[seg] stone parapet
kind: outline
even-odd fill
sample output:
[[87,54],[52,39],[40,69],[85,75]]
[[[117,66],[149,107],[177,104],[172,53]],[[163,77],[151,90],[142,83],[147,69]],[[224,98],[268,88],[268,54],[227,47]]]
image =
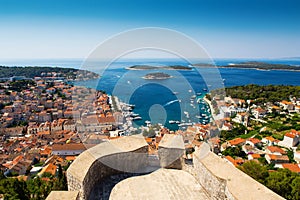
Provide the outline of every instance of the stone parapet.
[[47,198],[45,199],[48,200],[79,200],[79,192],[77,191],[51,191]]
[[231,200],[251,200],[255,199],[274,200],[281,200],[285,198],[283,198],[272,191],[235,167],[213,153],[209,151],[206,156],[201,156],[201,150],[207,147],[205,142],[194,154],[193,159],[194,169],[192,173],[198,181],[205,189],[211,198],[209,199],[222,200],[226,199]]
[[158,149],[158,154],[160,162],[160,166],[163,168],[176,169],[182,169],[183,167],[183,159],[182,157],[184,154],[185,149],[183,139],[181,135],[167,134],[165,134],[159,144]]

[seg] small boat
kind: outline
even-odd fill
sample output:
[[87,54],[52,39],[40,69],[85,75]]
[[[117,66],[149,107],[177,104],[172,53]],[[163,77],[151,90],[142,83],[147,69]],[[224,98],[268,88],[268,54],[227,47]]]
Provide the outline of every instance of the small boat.
[[174,96],[175,95],[179,94],[179,92],[173,92]]
[[191,89],[187,91],[191,93],[193,91]]
[[202,117],[198,115],[194,116],[199,119],[202,118]]
[[176,122],[173,120],[169,120],[169,124],[174,124]]
[[142,117],[138,116],[136,117],[134,117],[133,120],[142,120]]
[[195,99],[196,97],[196,95],[192,95],[191,98],[191,99]]
[[148,120],[146,120],[145,122],[146,124],[150,124],[152,123]]
[[203,91],[207,91],[207,89],[205,88],[203,88]]
[[177,126],[181,126],[179,127],[183,126],[190,126],[194,124],[190,122],[191,123],[182,123]]
[[177,121],[174,123],[179,124],[180,124],[180,121]]
[[140,114],[133,113],[129,115],[133,116],[131,117],[138,117],[139,115]]

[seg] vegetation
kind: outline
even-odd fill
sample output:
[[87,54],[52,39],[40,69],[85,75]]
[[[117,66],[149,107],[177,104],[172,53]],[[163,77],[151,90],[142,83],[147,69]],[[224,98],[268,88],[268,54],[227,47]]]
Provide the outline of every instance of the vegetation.
[[35,86],[35,82],[32,80],[20,80],[12,82],[9,85],[9,89],[15,91],[20,92],[24,90],[28,89],[32,86]]
[[45,73],[52,72],[60,73],[65,75],[72,74],[77,71],[79,70],[77,69],[68,68],[52,67],[10,67],[0,66],[0,78],[7,78],[15,76],[24,76],[28,78],[33,78],[36,76],[41,76],[41,73]]
[[244,152],[240,146],[236,146],[238,147],[231,147],[225,148],[227,149],[223,151],[222,154],[226,156],[230,156],[234,158],[238,157],[243,158],[247,159],[245,158],[247,158],[247,154]]
[[58,74],[63,77],[70,79],[75,79],[79,71],[83,75],[88,76],[91,78],[96,78],[99,76],[95,73],[91,72],[72,68],[51,67],[41,67],[35,66],[31,67],[12,67],[0,66],[0,78],[9,78],[15,76],[24,76],[28,78],[33,78],[37,76],[38,78],[43,73],[48,74],[46,73],[54,72]]
[[221,131],[220,138],[225,141],[225,140],[229,140],[245,135],[246,128],[245,126],[241,124],[235,123],[233,129],[228,131]]
[[242,171],[246,173],[253,178],[259,182],[263,184],[265,184],[266,178],[267,178],[269,174],[267,168],[258,163],[254,161],[249,161],[251,162],[246,162],[240,167],[239,167]]
[[168,74],[159,72],[155,72],[157,73],[150,73],[144,76],[143,78],[146,79],[166,79],[171,78],[173,77]]
[[251,100],[256,100],[257,103],[276,102],[284,100],[289,100],[290,95],[295,96],[300,96],[300,86],[291,86],[277,85],[273,85],[261,86],[253,84],[249,84],[251,85],[229,87],[225,89],[227,95],[232,97],[233,98],[237,98],[246,100],[250,99]]
[[[50,174],[46,174],[41,178],[37,176],[31,178],[33,179],[27,181],[19,180],[16,178],[7,178],[3,176],[3,172],[0,173],[0,194],[3,194],[5,200],[30,200],[28,199],[38,200],[45,199],[52,190],[67,190],[67,182],[65,174],[61,166],[59,164],[58,169],[57,177]],[[47,179],[43,180],[43,177]],[[45,180],[48,179],[49,181]]]
[[268,171],[267,167],[260,164],[254,161],[250,161],[245,163],[241,166],[239,168],[244,172],[256,180],[265,185],[272,190],[283,197],[289,200],[299,200],[300,198],[300,175],[289,170],[285,169],[279,169],[276,171]]
[[266,70],[296,70],[296,71],[300,70],[300,68],[298,66],[294,66],[285,64],[273,64],[262,62],[253,61],[249,62],[244,62],[232,65],[223,66],[221,67],[229,68],[233,68],[231,67],[238,68],[250,68]]

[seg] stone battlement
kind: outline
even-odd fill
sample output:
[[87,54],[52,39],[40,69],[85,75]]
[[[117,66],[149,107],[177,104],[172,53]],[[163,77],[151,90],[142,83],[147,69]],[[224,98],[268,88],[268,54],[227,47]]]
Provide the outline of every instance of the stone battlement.
[[[173,135],[165,135],[159,148],[159,152],[160,164],[163,168],[150,173],[146,171],[148,164],[148,145],[143,137],[138,135],[125,137],[100,144],[82,153],[71,165],[67,171],[68,189],[71,193],[65,192],[51,192],[47,199],[52,200],[59,196],[59,200],[67,196],[73,196],[72,200],[83,199],[88,199],[92,198],[91,193],[95,185],[102,181],[107,177],[125,172],[130,173],[141,173],[141,175],[125,179],[112,188],[110,199],[115,200],[122,199],[126,196],[127,199],[144,199],[148,194],[153,199],[196,199],[201,196],[202,199],[225,199],[232,200],[263,199],[267,200],[284,199],[213,153],[209,151],[209,146],[205,143],[194,153],[193,160],[193,166],[188,168],[188,170],[177,170],[182,168],[181,157],[184,151],[182,137]],[[173,156],[174,164],[169,159],[169,155]],[[175,151],[174,155],[170,151]]]

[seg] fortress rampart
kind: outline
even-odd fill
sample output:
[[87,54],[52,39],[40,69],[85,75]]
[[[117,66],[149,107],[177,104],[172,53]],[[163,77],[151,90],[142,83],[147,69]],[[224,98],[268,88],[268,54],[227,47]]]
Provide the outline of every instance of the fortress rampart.
[[[131,199],[139,199],[143,197],[142,190],[127,190],[132,185],[142,186],[143,181],[148,181],[153,192],[153,197],[169,199],[171,195],[173,199],[193,199],[190,195],[197,196],[197,192],[190,193],[185,191],[191,190],[198,183],[199,195],[202,195],[202,199],[216,199],[240,200],[255,199],[274,200],[283,198],[270,190],[210,151],[207,151],[208,146],[205,142],[194,154],[193,159],[193,166],[189,168],[188,172],[183,170],[178,170],[178,165],[181,169],[180,158],[170,165],[169,156],[172,149],[176,149],[176,155],[182,155],[183,142],[181,137],[173,137],[167,136],[163,141],[160,147],[163,151],[159,152],[160,162],[161,166],[168,168],[171,166],[172,169],[159,170],[154,172],[153,177],[158,177],[163,176],[168,177],[168,183],[160,185],[167,185],[170,190],[166,195],[155,179],[152,185],[153,178],[148,179],[145,177],[151,177],[151,174],[138,176],[132,178],[128,178],[118,183],[113,189],[110,199],[114,200],[124,198],[114,194],[122,192],[128,194]],[[61,191],[51,192],[47,199],[49,200],[58,199],[67,199],[68,194],[73,200],[88,199],[95,184],[99,183],[105,178],[119,173],[126,172],[143,173],[148,164],[147,157],[148,145],[142,136],[129,136],[100,144],[82,153],[67,170],[68,189],[70,193]],[[189,184],[181,182],[182,178],[192,181]],[[161,183],[165,179],[159,179]],[[177,189],[171,188],[176,185]],[[158,194],[160,190],[163,194]],[[181,187],[184,191],[180,191]],[[172,142],[166,140],[173,140]]]

